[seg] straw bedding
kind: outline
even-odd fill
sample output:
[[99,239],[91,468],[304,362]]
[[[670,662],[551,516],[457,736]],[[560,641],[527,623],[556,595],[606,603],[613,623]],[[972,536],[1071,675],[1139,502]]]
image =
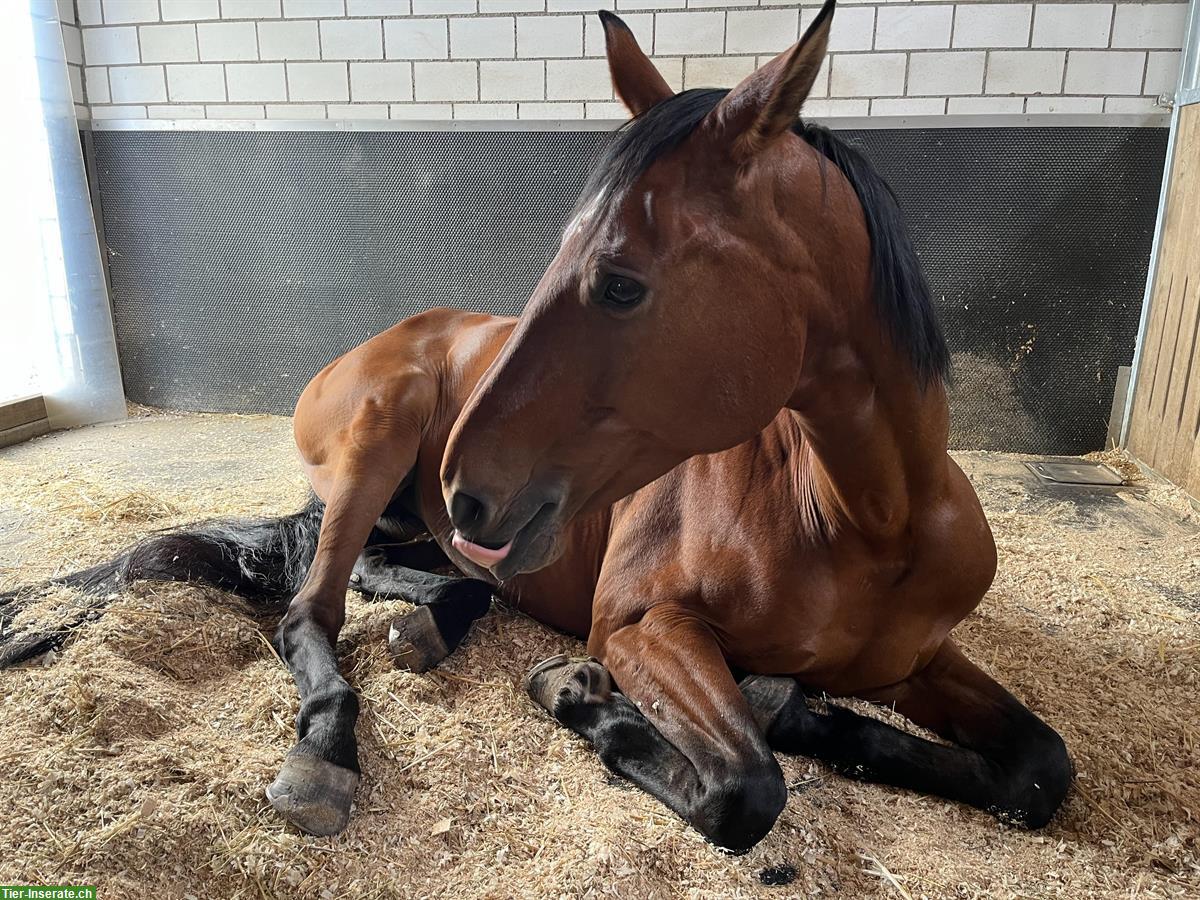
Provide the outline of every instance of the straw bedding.
[[[386,654],[387,625],[407,605],[351,599],[341,647],[345,672],[364,700],[358,731],[364,774],[350,828],[331,840],[302,836],[277,818],[262,796],[293,739],[296,693],[267,641],[272,618],[219,591],[183,585],[143,585],[128,592],[53,658],[0,675],[0,883],[94,883],[105,897],[350,898],[667,897],[1196,897],[1200,892],[1200,533],[1187,498],[1160,484],[1101,504],[1044,498],[1029,486],[1015,457],[959,454],[982,496],[1001,547],[1000,575],[984,604],[957,632],[967,652],[1063,733],[1079,770],[1078,785],[1059,818],[1041,833],[1021,832],[957,805],[839,778],[803,758],[783,761],[791,797],[773,833],[750,853],[736,858],[716,852],[657,802],[608,774],[587,747],[533,707],[520,691],[520,677],[533,662],[580,645],[508,610],[493,611],[442,669],[424,676],[397,672]],[[305,492],[291,448],[289,420],[267,417],[144,415],[122,424],[51,436],[0,454],[0,590],[103,559],[147,531],[213,515],[270,514],[295,509]],[[48,620],[72,614],[79,599],[64,591],[27,614]]]

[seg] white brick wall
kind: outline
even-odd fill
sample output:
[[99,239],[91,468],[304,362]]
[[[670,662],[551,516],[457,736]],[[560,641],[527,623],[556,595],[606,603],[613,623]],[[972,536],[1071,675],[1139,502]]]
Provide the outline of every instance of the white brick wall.
[[[619,118],[626,115],[611,90],[596,7],[617,8],[673,87],[730,86],[794,41],[816,14],[818,0],[300,0],[63,0],[63,39],[79,115],[100,118],[319,118],[472,119]],[[830,54],[805,111],[812,116],[1154,112],[1159,96],[1174,92],[1186,13],[1185,2],[980,0],[841,0],[830,41]]]

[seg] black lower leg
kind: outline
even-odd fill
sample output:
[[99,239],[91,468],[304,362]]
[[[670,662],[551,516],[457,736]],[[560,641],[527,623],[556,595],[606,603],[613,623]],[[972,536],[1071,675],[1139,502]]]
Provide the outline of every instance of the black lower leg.
[[778,807],[765,816],[761,815],[765,794],[784,793],[782,775],[770,754],[765,766],[741,765],[720,759],[716,754],[703,756],[702,772],[688,757],[666,739],[630,700],[614,690],[607,670],[595,660],[573,660],[557,656],[534,667],[527,679],[527,689],[533,699],[563,724],[590,741],[603,763],[661,801],[715,844],[727,849],[743,852],[763,838],[778,814]]
[[386,556],[377,552],[367,552],[360,557],[354,571],[359,580],[351,585],[355,589],[378,596],[398,597],[418,605],[417,609],[394,620],[389,635],[389,644],[398,666],[416,672],[428,671],[455,650],[466,636],[472,623],[489,611],[494,588],[490,584],[478,579],[446,576],[420,571],[389,563]]
[[[1027,710],[1020,728],[1011,733],[1006,746],[990,748],[988,752],[930,741],[831,703],[823,713],[813,710],[799,685],[793,679],[751,676],[739,685],[763,726],[773,750],[817,758],[848,777],[899,787],[962,802],[1029,828],[1044,826],[1060,803],[1070,776],[1064,782],[1058,773],[1061,739]],[[1038,766],[1046,762],[1055,768],[1045,774],[1039,784]]]
[[283,619],[273,642],[295,679],[300,697],[300,708],[297,717],[297,744],[289,753],[277,779],[267,790],[267,796],[277,810],[300,828],[311,833],[324,835],[337,833],[345,827],[359,774],[356,739],[354,729],[359,709],[358,698],[340,673],[334,649],[326,631],[308,616],[291,612]]

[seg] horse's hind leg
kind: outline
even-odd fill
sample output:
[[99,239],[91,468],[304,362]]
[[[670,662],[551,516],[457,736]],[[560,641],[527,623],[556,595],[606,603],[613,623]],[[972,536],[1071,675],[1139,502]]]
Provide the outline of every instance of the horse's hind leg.
[[955,745],[937,744],[832,704],[824,714],[811,709],[795,679],[751,676],[741,681],[741,688],[764,727],[773,749],[820,759],[846,775],[963,802],[1014,823],[1035,829],[1044,826],[1059,808],[1072,782],[1073,770],[1061,737],[947,641],[925,669],[903,682],[863,698],[889,706]]
[[363,552],[355,565],[351,587],[365,594],[386,597],[397,597],[417,605],[416,609],[394,620],[389,633],[389,646],[398,667],[415,672],[427,672],[452,653],[464,639],[472,623],[488,612],[493,594],[493,587],[480,579],[445,576],[418,570],[390,562],[390,554],[383,548],[372,547]]

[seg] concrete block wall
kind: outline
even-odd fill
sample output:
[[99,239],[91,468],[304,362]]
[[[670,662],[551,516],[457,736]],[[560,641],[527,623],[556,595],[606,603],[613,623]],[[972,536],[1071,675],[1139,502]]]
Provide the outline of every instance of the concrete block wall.
[[[819,9],[819,2],[691,0],[59,0],[78,112],[96,119],[619,119],[627,114],[612,95],[596,7],[618,10],[675,89],[731,85],[794,41]],[[1006,0],[842,0],[835,19],[829,58],[805,111],[813,117],[1041,113],[1148,113],[1163,110],[1175,88],[1187,10],[1185,2],[1010,2]]]

